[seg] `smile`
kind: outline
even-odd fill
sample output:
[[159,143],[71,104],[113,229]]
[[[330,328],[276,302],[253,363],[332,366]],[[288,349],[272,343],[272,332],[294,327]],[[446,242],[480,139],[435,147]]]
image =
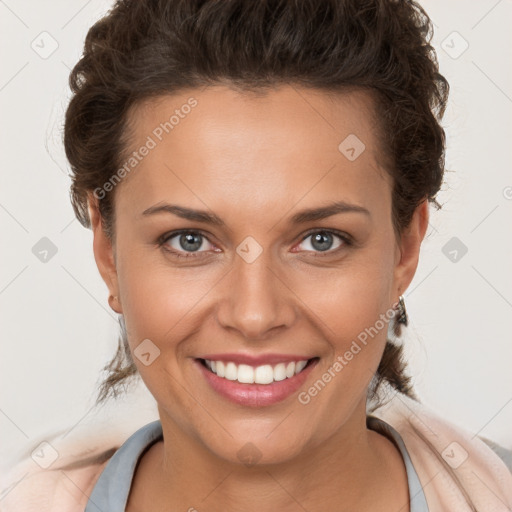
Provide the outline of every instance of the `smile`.
[[275,361],[271,364],[260,364],[264,361],[248,361],[248,358],[238,357],[246,361],[235,363],[234,361],[205,358],[195,358],[195,366],[203,376],[208,386],[216,395],[242,406],[257,407],[268,406],[279,403],[297,392],[302,387],[317,364],[320,358],[302,359],[294,361],[284,361],[279,356],[280,361]]
[[268,364],[255,367],[245,364],[238,365],[233,362],[207,360],[203,360],[206,367],[219,377],[229,380],[245,384],[269,384],[290,378],[304,370],[308,363],[308,359],[296,362],[280,363],[273,366]]

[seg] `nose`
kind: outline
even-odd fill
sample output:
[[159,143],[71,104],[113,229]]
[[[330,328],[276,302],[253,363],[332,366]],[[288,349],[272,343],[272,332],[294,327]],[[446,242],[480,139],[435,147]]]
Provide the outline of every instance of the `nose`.
[[291,326],[295,319],[296,313],[293,298],[293,293],[287,285],[285,277],[277,264],[273,265],[268,254],[264,251],[255,261],[247,262],[237,254],[234,259],[233,267],[224,280],[220,299],[217,303],[217,319],[223,328],[236,331],[247,340],[260,340],[268,338],[272,332]]

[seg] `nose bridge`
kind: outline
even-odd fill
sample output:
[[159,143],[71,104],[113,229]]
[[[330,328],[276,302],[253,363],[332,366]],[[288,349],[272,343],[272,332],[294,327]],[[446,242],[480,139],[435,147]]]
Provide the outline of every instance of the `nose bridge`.
[[257,246],[250,240],[245,244],[240,244],[234,257],[233,266],[223,290],[223,296],[218,308],[218,320],[224,328],[233,328],[239,331],[244,337],[254,339],[266,337],[267,333],[274,328],[289,325],[293,320],[293,305],[290,299],[288,290],[279,277],[279,266],[272,260],[272,256],[269,251],[262,251],[261,246]]

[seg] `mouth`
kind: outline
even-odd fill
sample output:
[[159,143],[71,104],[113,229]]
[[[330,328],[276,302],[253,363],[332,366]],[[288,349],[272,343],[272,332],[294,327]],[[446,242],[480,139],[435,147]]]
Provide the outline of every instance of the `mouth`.
[[315,361],[320,358],[317,357],[309,359],[296,361],[283,362],[273,365],[267,364],[256,366],[245,364],[237,364],[231,361],[227,361],[204,359],[199,358],[198,361],[211,372],[221,378],[232,381],[236,381],[243,384],[256,384],[265,385],[291,378],[299,374]]
[[243,363],[237,364],[232,361],[201,358],[195,359],[196,366],[203,375],[212,390],[217,394],[237,404],[252,407],[258,407],[271,405],[283,401],[297,391],[303,384],[312,370],[318,364],[319,356],[314,358],[284,361],[273,364],[252,365]]

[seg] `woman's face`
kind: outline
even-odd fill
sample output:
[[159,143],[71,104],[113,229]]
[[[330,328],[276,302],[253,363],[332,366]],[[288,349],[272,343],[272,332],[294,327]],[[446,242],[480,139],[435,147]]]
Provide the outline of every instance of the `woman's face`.
[[[123,314],[135,363],[148,388],[158,403],[164,432],[178,432],[216,456],[231,461],[280,462],[308,452],[333,436],[353,436],[364,427],[366,391],[383,353],[392,307],[413,277],[427,221],[427,202],[418,207],[410,228],[399,244],[393,230],[391,212],[391,179],[382,167],[370,97],[359,91],[332,98],[321,92],[284,86],[263,96],[236,92],[222,85],[161,98],[138,107],[133,113],[132,162],[127,161],[126,176],[115,187],[115,242],[112,248],[94,220],[96,262],[113,295],[120,297],[114,308]],[[204,359],[216,361],[216,371],[224,364],[228,376],[220,377],[204,366]],[[301,368],[289,363],[314,359],[294,377],[284,377]],[[261,381],[258,385],[232,379]],[[241,367],[226,364],[231,361],[246,364]]]

